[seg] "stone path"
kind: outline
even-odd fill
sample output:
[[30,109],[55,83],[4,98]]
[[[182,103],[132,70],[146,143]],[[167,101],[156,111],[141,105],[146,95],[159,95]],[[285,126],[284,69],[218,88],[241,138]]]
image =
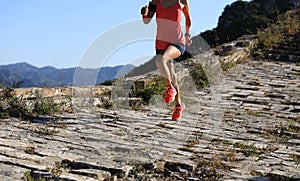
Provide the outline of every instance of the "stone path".
[[182,120],[178,122],[169,121],[172,109],[159,103],[138,111],[128,110],[100,110],[95,111],[93,107],[80,110],[74,115],[61,115],[55,118],[45,118],[29,122],[16,119],[0,120],[0,180],[24,180],[25,173],[37,179],[41,178],[61,180],[150,180],[195,180],[276,180],[300,180],[300,67],[294,64],[253,61],[249,60],[245,63],[237,65],[225,75],[225,83],[221,95],[221,99],[216,104],[215,99],[216,95],[209,88],[190,96],[186,96],[186,109]]

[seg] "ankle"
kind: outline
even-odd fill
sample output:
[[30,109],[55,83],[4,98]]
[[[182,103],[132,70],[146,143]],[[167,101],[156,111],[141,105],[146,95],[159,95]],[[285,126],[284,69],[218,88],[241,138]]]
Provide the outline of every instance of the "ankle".
[[166,87],[171,88],[172,86],[172,84],[168,83],[166,83]]
[[177,100],[175,98],[176,105],[175,103],[176,108],[177,106],[181,106],[183,104],[180,98]]

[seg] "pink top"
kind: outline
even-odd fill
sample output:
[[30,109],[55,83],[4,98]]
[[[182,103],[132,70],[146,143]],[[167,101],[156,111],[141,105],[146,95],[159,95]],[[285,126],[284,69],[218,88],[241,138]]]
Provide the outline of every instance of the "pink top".
[[158,0],[158,2],[156,6],[156,18],[157,26],[156,45],[156,49],[163,50],[167,48],[170,44],[175,43],[185,44],[185,41],[183,32],[181,26],[182,12],[182,8],[180,4],[179,0],[172,6],[168,8],[164,7],[161,1],[163,0]]

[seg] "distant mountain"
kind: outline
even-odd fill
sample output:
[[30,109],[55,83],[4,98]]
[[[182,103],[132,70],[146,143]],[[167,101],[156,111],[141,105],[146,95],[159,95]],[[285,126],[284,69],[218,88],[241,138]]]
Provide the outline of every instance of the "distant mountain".
[[155,63],[155,59],[154,59],[155,57],[151,58],[150,60],[139,66],[134,68],[134,69],[127,74],[127,77],[131,77],[145,74],[158,69],[157,68],[157,67]]
[[132,70],[135,66],[131,65],[110,67],[103,67],[99,69],[77,68],[57,69],[53,67],[49,66],[44,67],[40,68],[33,66],[25,62],[21,63],[0,66],[0,86],[11,86],[21,82],[21,87],[47,87],[66,86],[70,86],[74,85],[79,86],[100,84],[108,80],[113,80],[116,76],[125,75]]

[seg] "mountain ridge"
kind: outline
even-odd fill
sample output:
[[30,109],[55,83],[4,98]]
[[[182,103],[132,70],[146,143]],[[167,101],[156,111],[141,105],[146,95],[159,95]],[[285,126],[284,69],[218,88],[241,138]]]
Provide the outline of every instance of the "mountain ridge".
[[[135,66],[130,64],[126,65],[120,65],[112,67],[107,66],[99,68],[87,68],[79,67],[63,68],[61,69],[50,66],[38,67],[32,65],[26,62],[21,62],[19,63],[3,65],[0,65],[0,87],[14,87],[18,85],[17,87],[21,87],[25,88],[32,87],[49,87],[66,86],[70,86],[74,85],[74,77],[77,72],[81,72],[79,76],[85,76],[85,79],[94,79],[94,84],[100,84],[108,80],[113,80],[117,76],[125,74],[132,70]],[[87,84],[87,82],[78,82],[77,80],[76,85],[80,86],[82,85],[92,85],[91,83]]]

